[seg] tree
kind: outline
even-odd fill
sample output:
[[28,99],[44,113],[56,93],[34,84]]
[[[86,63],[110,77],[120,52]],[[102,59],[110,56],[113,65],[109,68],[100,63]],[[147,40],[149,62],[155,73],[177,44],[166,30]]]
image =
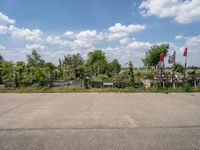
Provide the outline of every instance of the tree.
[[4,60],[4,59],[2,55],[0,53],[0,65]]
[[37,82],[38,86],[42,86],[41,87],[45,86],[48,80],[47,77],[45,70],[46,69],[39,68],[37,68],[35,69],[34,78],[36,84]]
[[20,85],[23,79],[24,78],[23,73],[25,73],[25,70],[26,66],[25,62],[21,61],[18,61],[16,64],[16,73],[15,78],[16,86],[19,86],[19,83]]
[[30,67],[34,67],[38,68],[39,67],[43,67],[44,63],[44,61],[36,50],[33,50],[31,54],[29,55],[27,55],[27,63],[28,61],[27,65]]
[[91,75],[98,76],[96,75],[102,74],[106,72],[106,68],[107,62],[105,54],[102,50],[96,50],[92,52],[89,52],[87,61],[86,62],[86,66],[90,69],[91,73]]
[[1,64],[2,69],[1,74],[2,74],[2,78],[3,82],[5,80],[13,80],[14,74],[13,63],[9,61],[3,61]]
[[149,67],[153,67],[157,68],[155,67],[159,64],[160,58],[160,54],[163,53],[166,58],[167,52],[168,54],[169,44],[162,44],[160,45],[156,45],[152,46],[150,50],[146,53],[144,58],[142,60],[144,64],[144,66]]
[[[26,82],[38,83],[40,86],[44,85],[45,80],[46,80],[45,76],[45,72],[43,68],[44,66],[45,61],[44,61],[36,50],[33,50],[31,54],[29,55],[27,55],[27,67],[28,71],[27,78]],[[29,80],[31,81],[28,81]]]
[[128,65],[128,69],[129,81],[129,85],[132,86],[133,86],[135,81],[134,77],[133,66],[132,61],[129,61]]
[[4,60],[3,56],[0,54],[0,85],[2,82],[2,64]]
[[78,66],[76,74],[79,79],[84,80],[86,75],[87,75],[86,68],[84,64],[82,65],[80,65]]
[[44,68],[46,73],[45,73],[48,78],[48,79],[51,83],[54,78],[54,71],[56,68],[56,66],[50,62],[46,62],[44,65]]
[[183,75],[184,71],[184,66],[178,63],[177,63],[175,64],[174,64],[172,68],[173,70],[174,71],[180,73],[182,73]]
[[63,81],[63,66],[62,61],[63,60],[59,59],[59,65],[57,66],[58,72],[58,74],[57,74],[60,80],[61,78]]
[[121,69],[121,66],[117,59],[115,59],[109,63],[108,63],[107,67],[108,65],[107,69],[107,73],[109,77],[112,77],[119,73]]
[[66,56],[65,57],[63,61],[64,70],[67,75],[67,77],[68,75],[70,79],[77,79],[79,76],[79,72],[78,74],[80,66],[82,66],[84,63],[84,61],[82,57],[79,53],[71,55],[70,54]]

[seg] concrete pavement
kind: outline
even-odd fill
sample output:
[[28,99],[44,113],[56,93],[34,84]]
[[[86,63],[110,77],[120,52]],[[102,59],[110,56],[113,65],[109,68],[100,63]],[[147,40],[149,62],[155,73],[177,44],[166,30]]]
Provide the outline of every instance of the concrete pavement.
[[200,150],[200,94],[195,93],[189,94],[125,94],[109,93],[105,94],[89,93],[71,94],[0,94],[0,150],[76,150],[107,150],[105,149],[114,150],[139,149],[143,150],[167,149],[171,150],[188,149]]

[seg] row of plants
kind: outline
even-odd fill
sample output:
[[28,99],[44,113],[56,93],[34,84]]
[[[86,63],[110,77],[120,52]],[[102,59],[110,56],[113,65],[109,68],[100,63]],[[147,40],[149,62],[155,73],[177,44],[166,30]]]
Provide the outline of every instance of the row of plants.
[[179,86],[175,88],[170,87],[166,87],[164,88],[160,86],[155,86],[151,88],[145,88],[143,87],[139,88],[135,88],[129,87],[122,89],[124,88],[92,88],[86,89],[88,88],[74,87],[55,87],[51,88],[47,87],[33,87],[35,86],[27,87],[20,87],[18,88],[14,87],[7,89],[6,89],[1,86],[0,87],[0,93],[86,93],[90,92],[103,93],[111,92],[112,93],[167,93],[165,94],[172,93],[187,93],[196,92],[200,92],[200,87],[195,88],[188,85],[184,86]]
[[[80,91],[88,91],[98,91],[99,90],[94,89],[87,89],[91,87],[91,81],[102,82],[118,82],[118,81],[126,83],[127,89],[123,89],[132,92],[141,90],[146,92],[147,90],[142,87],[133,89],[136,85],[141,84],[143,80],[149,79],[150,80],[154,80],[159,62],[159,56],[161,52],[167,55],[169,47],[169,44],[163,44],[161,45],[155,45],[147,52],[145,56],[142,60],[144,64],[145,68],[139,69],[134,68],[132,60],[127,62],[128,66],[124,67],[119,63],[117,59],[109,61],[108,60],[105,54],[102,50],[96,50],[89,52],[87,58],[84,60],[80,54],[71,54],[64,56],[64,59],[59,59],[58,65],[43,60],[37,51],[33,50],[31,54],[27,55],[27,62],[19,61],[15,63],[14,62],[5,60],[0,53],[0,78],[1,92],[12,91],[36,91],[57,91],[59,88],[52,88],[52,83],[56,81],[84,81],[84,88],[60,88],[61,92],[62,91],[70,91],[74,89]],[[183,75],[184,71],[184,67],[180,64],[174,64],[171,68],[167,68],[172,71]],[[186,91],[184,87],[191,87],[192,83],[185,86],[185,82],[178,85],[177,90],[180,86],[181,91]],[[160,83],[155,83],[153,88],[148,91],[154,91],[155,88],[159,92]],[[98,89],[101,91],[117,91],[119,90],[114,88],[112,89]],[[195,75],[200,76],[198,70],[194,66],[193,70],[195,70]],[[166,88],[170,89],[171,87],[170,83],[165,87]]]

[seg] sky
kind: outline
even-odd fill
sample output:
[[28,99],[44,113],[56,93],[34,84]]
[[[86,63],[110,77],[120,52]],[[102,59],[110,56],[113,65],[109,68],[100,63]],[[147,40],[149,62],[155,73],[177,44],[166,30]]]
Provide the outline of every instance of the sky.
[[86,59],[88,52],[92,51],[96,49],[100,49],[104,51],[109,61],[113,59],[117,58],[123,66],[130,60],[133,62],[134,66],[139,67],[144,66],[141,60],[145,54],[154,44],[170,43],[170,48],[169,53],[176,51],[177,55],[176,62],[184,64],[183,50],[186,46],[188,49],[188,65],[200,66],[200,0],[112,0],[0,0],[0,54],[7,60],[15,62],[21,60],[26,61],[26,55],[30,53],[33,49],[37,50],[44,60],[58,64],[58,58],[63,59],[64,55],[79,53]]

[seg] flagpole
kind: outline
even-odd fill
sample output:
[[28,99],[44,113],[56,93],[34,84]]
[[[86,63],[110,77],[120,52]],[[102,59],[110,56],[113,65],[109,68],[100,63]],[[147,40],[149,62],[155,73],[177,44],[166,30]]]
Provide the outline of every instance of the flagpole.
[[172,73],[171,77],[173,88],[175,88],[175,71],[173,67],[175,65],[176,61],[176,51],[174,51],[174,52],[169,54],[169,56],[168,63],[171,64],[172,64]]
[[163,86],[164,88],[164,74],[163,76],[164,68],[164,54],[162,52],[160,55],[161,69],[161,83]]
[[184,81],[186,81],[186,77],[187,67],[187,54],[185,57],[185,66],[184,77]]
[[[172,76],[173,88],[175,88],[176,87],[175,82],[175,70],[173,68],[173,78]],[[174,55],[173,66],[175,66],[176,62],[176,51],[174,51]]]
[[[173,70],[172,74],[172,78],[173,88],[175,88],[176,87],[175,82],[175,71],[173,67],[172,68],[172,72]],[[175,61],[173,64],[174,67],[175,63]]]
[[165,84],[164,79],[165,81],[164,77],[165,75],[164,74],[165,64],[163,60],[163,78],[162,76],[163,80],[163,87],[165,87]]

